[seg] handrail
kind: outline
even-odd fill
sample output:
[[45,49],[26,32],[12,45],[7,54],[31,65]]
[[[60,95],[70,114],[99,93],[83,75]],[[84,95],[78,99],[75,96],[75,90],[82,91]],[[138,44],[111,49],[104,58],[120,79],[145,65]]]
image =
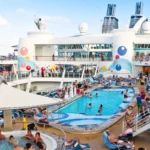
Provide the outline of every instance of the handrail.
[[18,57],[16,56],[11,55],[9,56],[0,56],[0,61],[11,61],[9,60],[13,61],[18,59]]
[[98,56],[93,56],[95,57],[91,56],[82,56],[78,57],[70,56],[34,56],[36,62],[37,61],[96,61],[94,62],[103,61],[112,61],[112,57],[107,57],[103,59],[102,58]]
[[64,79],[66,71],[65,68],[62,75],[62,78],[59,88],[62,88],[63,86]]
[[[138,113],[135,115],[134,116],[132,119],[133,127],[132,127],[134,131],[135,134],[138,130],[147,125],[150,124],[150,117],[149,119],[150,115],[150,109],[148,107],[148,109],[141,113]],[[126,126],[128,122],[127,121],[123,121],[122,126],[122,132],[124,132],[126,128]],[[146,116],[144,115],[149,115],[149,116],[144,117]],[[146,119],[146,123],[145,121]]]
[[98,66],[97,64],[96,69],[94,75],[95,78],[97,76]]
[[85,65],[82,71],[82,75],[80,79],[80,82],[83,81],[84,76],[85,72]]

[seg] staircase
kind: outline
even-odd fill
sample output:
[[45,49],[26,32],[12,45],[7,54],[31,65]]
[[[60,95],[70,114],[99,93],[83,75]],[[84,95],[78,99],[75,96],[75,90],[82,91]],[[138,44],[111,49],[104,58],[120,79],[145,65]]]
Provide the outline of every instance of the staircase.
[[[136,136],[145,131],[149,130],[150,128],[150,107],[148,110],[143,113],[136,113],[138,114],[134,115],[132,121],[131,119],[132,124],[133,128],[132,126],[133,132],[133,136]],[[127,122],[125,121],[123,121],[122,129],[123,131],[123,133],[126,129]]]

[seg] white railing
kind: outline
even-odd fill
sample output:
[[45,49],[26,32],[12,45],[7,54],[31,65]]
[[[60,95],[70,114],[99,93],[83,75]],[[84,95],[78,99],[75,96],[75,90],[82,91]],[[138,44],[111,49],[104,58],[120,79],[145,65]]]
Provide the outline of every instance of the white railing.
[[[138,113],[135,115],[133,117],[130,123],[131,123],[133,131],[133,136],[135,136],[149,129],[150,129],[150,109],[148,108],[145,112],[139,113]],[[125,121],[123,121],[122,127],[122,131],[123,133],[126,129],[127,123],[128,123],[127,120]]]
[[66,71],[65,68],[62,75],[62,81],[61,81],[59,89],[60,88],[64,87],[63,86],[64,79]]
[[85,65],[84,68],[83,68],[81,77],[80,81],[83,81],[84,76],[85,72]]
[[97,64],[96,69],[94,75],[95,78],[97,76],[98,66]]

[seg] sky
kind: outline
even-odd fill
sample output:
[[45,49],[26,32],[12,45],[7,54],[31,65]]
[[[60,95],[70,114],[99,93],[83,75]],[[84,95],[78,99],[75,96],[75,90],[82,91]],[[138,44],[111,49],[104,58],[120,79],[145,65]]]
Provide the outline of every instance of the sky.
[[[117,4],[116,12],[116,16],[119,20],[119,28],[126,28],[129,24],[131,14],[132,16],[135,12],[135,5],[138,0],[0,0],[0,55],[6,55],[9,53],[13,53],[12,45],[18,44],[20,37],[25,37],[28,31],[38,31],[34,23],[34,15],[44,18],[46,25],[46,31],[52,33],[57,37],[69,36],[79,34],[78,25],[82,22],[88,23],[88,34],[96,33],[100,33],[103,19],[106,14],[107,4]],[[150,19],[150,0],[141,0],[144,4],[144,10],[143,15]]]

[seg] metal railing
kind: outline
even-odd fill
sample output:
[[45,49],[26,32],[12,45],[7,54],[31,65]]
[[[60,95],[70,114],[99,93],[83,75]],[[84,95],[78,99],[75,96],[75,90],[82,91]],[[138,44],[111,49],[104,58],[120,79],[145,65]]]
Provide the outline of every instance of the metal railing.
[[11,61],[16,60],[18,59],[17,56],[13,56],[11,55],[9,56],[0,56],[0,61],[4,61],[13,60]]
[[[133,135],[137,135],[138,133],[137,132],[142,128],[146,126],[146,125],[150,124],[150,113],[150,109],[149,108],[144,112],[135,114],[132,119],[131,122],[129,122],[127,121],[129,120],[123,121],[122,126],[122,133],[125,131],[128,123],[131,123],[132,128],[134,132],[133,131]],[[150,129],[150,125],[149,125],[149,127]]]
[[[54,78],[62,78],[63,72],[47,72],[42,75],[42,74],[37,72],[33,72],[32,75],[33,78],[38,77],[43,77],[47,78],[45,77]],[[63,77],[68,78],[81,78],[82,74],[81,72],[72,72],[66,71],[65,74],[65,76]],[[83,76],[86,77],[86,74]]]
[[[5,80],[8,82],[14,81],[18,79],[21,80],[21,79],[25,79],[29,77],[29,72],[24,72],[16,74],[15,74],[4,76]],[[45,73],[44,72],[43,76],[37,72],[33,72],[32,74],[32,78],[42,78],[40,77],[47,78],[62,78],[62,74],[61,72],[53,73],[55,72]],[[81,78],[82,74],[83,73],[77,72],[66,72],[64,77],[67,78]],[[84,78],[88,76],[88,74],[84,74]]]
[[21,72],[23,73],[13,74],[6,76],[4,76],[5,80],[8,82],[14,81],[18,79],[21,80],[21,79],[25,79],[29,77],[29,73],[27,72]]
[[107,57],[103,58],[96,56],[91,56],[87,57],[87,56],[80,57],[66,56],[67,57],[63,56],[53,56],[55,57],[51,56],[35,56],[34,59],[35,57],[35,61],[96,61],[94,62],[103,61],[112,61],[112,57]]

